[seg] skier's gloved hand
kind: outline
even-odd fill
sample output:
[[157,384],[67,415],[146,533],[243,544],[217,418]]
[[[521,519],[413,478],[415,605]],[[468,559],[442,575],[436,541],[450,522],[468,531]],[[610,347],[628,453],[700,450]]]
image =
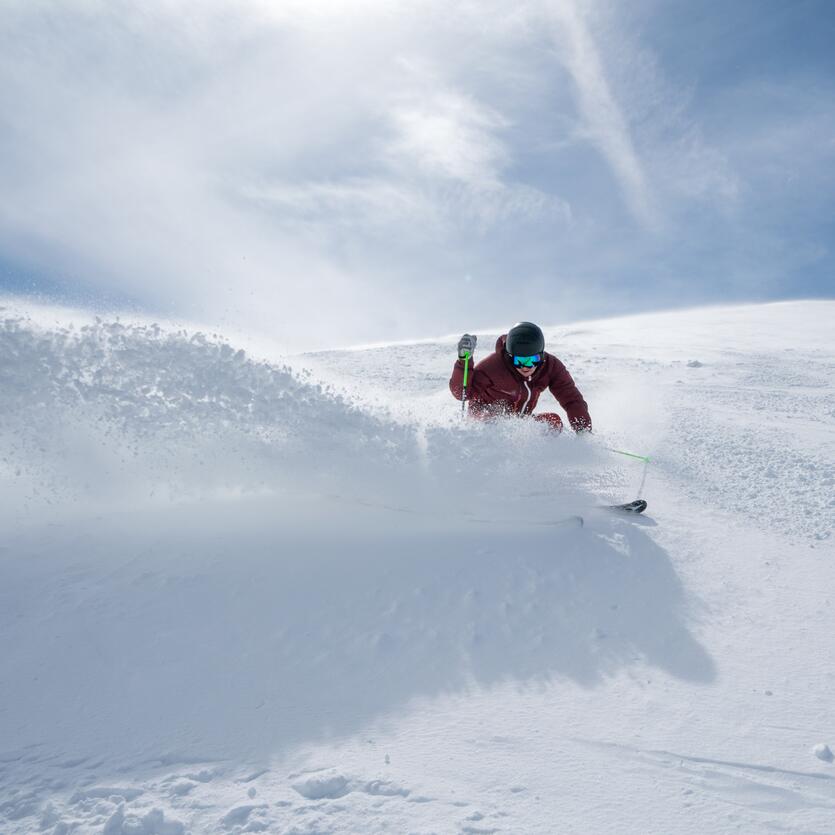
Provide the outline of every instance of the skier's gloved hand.
[[458,357],[462,359],[468,354],[472,357],[477,343],[477,336],[469,334],[464,334],[458,342]]

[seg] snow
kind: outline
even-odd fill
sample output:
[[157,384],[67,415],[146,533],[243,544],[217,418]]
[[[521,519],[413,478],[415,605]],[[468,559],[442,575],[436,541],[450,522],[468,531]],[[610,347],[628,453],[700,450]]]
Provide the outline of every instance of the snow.
[[[0,304],[0,666],[0,832],[7,833],[346,833],[831,832],[835,814],[834,606],[835,366],[831,328],[835,302],[814,301],[668,312],[544,329],[549,344],[571,370],[591,406],[596,436],[581,439],[515,420],[497,426],[464,424],[446,386],[457,337],[280,358],[189,328],[44,308],[9,299]],[[598,503],[635,498],[644,464],[606,451],[606,446],[648,455],[647,518],[617,518],[591,509]]]
[[813,747],[813,752],[818,759],[831,763],[835,757],[827,744],[820,743]]

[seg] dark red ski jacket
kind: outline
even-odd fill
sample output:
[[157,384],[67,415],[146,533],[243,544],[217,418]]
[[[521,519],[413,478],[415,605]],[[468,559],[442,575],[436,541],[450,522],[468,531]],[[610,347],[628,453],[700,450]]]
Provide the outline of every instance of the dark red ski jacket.
[[[566,368],[558,358],[544,351],[543,360],[528,380],[517,373],[505,349],[506,335],[501,335],[496,343],[495,352],[470,367],[467,390],[468,409],[471,415],[481,418],[510,414],[530,415],[536,406],[541,393],[548,388],[566,412],[571,426],[577,431],[591,429],[591,421],[587,404]],[[455,363],[449,385],[452,395],[461,400],[463,387],[464,361],[460,359]]]

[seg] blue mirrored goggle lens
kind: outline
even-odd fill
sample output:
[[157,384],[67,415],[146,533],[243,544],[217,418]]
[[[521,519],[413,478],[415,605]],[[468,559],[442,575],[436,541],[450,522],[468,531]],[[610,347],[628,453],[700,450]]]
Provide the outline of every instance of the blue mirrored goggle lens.
[[541,355],[539,354],[529,356],[514,356],[513,359],[514,366],[534,367],[541,362]]

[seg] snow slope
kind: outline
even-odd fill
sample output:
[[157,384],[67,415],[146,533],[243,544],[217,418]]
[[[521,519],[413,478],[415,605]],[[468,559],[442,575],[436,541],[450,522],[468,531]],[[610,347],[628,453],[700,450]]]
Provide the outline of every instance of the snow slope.
[[[544,428],[513,420],[495,427],[463,423],[446,387],[455,339],[284,358],[249,356],[219,336],[23,306],[9,299],[0,313],[0,643],[0,833],[310,833],[688,833],[835,832],[833,609],[835,485],[834,303],[821,301],[664,313],[546,329],[549,345],[569,366],[592,407],[595,438],[553,437]],[[632,498],[642,480],[641,464],[605,451],[609,445],[652,455],[645,491],[651,518],[625,521],[591,510],[599,501]]]

